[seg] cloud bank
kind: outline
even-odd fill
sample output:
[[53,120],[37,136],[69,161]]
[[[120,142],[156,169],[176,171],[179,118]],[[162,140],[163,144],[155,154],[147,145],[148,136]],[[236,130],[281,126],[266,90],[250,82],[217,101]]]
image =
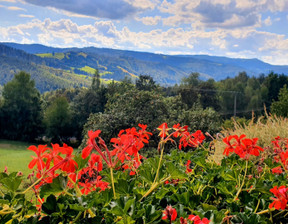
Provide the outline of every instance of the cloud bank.
[[41,1],[37,0],[24,0],[25,2],[39,6],[45,7],[49,7],[59,9],[78,14],[88,16],[100,18],[115,19],[122,19],[130,16],[136,13],[140,9],[123,0],[80,0],[82,1],[76,0],[45,0]]

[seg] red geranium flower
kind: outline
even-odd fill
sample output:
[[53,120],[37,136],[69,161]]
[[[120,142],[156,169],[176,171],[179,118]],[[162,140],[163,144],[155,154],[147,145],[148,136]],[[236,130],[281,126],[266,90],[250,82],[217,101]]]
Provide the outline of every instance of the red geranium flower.
[[197,215],[198,216],[193,215],[189,215],[188,220],[192,221],[193,223],[194,224],[207,224],[211,221],[206,218],[203,218],[201,221],[201,218]]
[[275,196],[277,198],[272,198],[270,199],[274,200],[269,206],[270,210],[273,207],[278,210],[281,209],[283,210],[286,209],[288,200],[287,190],[288,190],[285,186],[280,186],[277,190],[277,186],[274,186],[274,188],[270,189],[270,193],[271,191]]
[[229,156],[230,152],[234,152],[234,148],[231,143],[231,141],[234,137],[233,135],[231,136],[225,137],[223,140],[223,141],[227,146],[224,150],[223,154],[227,156]]
[[281,166],[279,166],[274,168],[273,167],[272,172],[274,174],[281,174],[283,172]]
[[50,149],[46,146],[48,145],[39,145],[38,147],[31,145],[33,146],[29,146],[28,149],[35,152],[37,156],[32,156],[33,159],[32,160],[28,165],[29,169],[32,169],[36,164],[38,169],[39,170],[43,170],[45,167],[45,162],[42,160],[46,157],[45,156],[44,152]]
[[165,138],[168,134],[169,136],[168,130],[169,132],[170,128],[169,129],[167,123],[164,123],[162,124],[156,129],[160,130],[159,136],[162,138]]
[[167,206],[165,210],[163,212],[163,216],[162,218],[163,220],[168,219],[170,221],[174,221],[177,217],[177,213],[176,209],[172,208],[172,206]]
[[191,162],[189,159],[185,165],[186,167],[186,173],[191,173],[193,171],[190,167]]

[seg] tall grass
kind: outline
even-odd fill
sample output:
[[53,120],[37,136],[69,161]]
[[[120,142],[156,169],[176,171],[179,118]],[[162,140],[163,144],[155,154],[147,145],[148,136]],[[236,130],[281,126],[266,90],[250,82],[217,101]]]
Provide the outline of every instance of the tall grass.
[[252,120],[247,124],[240,124],[234,120],[234,127],[230,129],[223,129],[214,141],[215,151],[214,155],[211,156],[216,162],[220,162],[223,157],[223,153],[226,146],[222,141],[223,138],[230,135],[236,135],[240,136],[241,134],[245,134],[249,138],[258,138],[257,144],[263,147],[270,145],[272,140],[276,137],[279,136],[283,138],[288,138],[288,118],[278,117],[274,115],[268,115],[266,112],[265,116],[259,117],[256,121],[253,115]]

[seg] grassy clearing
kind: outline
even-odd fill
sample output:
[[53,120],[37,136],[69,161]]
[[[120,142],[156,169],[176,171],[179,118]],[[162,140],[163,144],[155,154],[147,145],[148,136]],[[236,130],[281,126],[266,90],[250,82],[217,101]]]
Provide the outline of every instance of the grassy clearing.
[[249,138],[258,138],[257,144],[262,147],[269,146],[271,142],[275,137],[279,136],[283,138],[288,138],[288,118],[277,117],[273,115],[265,114],[267,115],[260,117],[256,122],[253,118],[248,125],[241,125],[235,121],[232,129],[223,130],[219,138],[215,140],[215,153],[212,157],[216,162],[220,162],[223,157],[223,153],[226,146],[222,141],[223,138],[230,135],[236,135],[240,136],[241,134],[245,134]]
[[0,171],[4,171],[6,165],[9,173],[13,172],[22,171],[24,175],[28,175],[30,172],[28,165],[31,160],[31,155],[35,154],[31,151],[26,149],[31,145],[29,143],[10,141],[4,140],[0,140]]
[[65,54],[63,53],[54,53],[54,55],[51,53],[42,53],[40,54],[35,54],[38,56],[44,58],[55,58],[60,60],[64,58],[65,56]]
[[89,66],[85,66],[81,68],[78,69],[85,72],[86,72],[90,74],[95,74],[96,69]]

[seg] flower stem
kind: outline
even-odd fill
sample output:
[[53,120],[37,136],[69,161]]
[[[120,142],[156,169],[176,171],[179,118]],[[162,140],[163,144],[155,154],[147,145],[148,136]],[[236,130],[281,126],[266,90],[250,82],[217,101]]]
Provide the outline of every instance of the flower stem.
[[112,166],[111,168],[110,166],[110,170],[111,182],[113,191],[114,199],[116,199],[116,195],[114,183],[113,170]]
[[139,201],[141,201],[156,189],[158,186],[171,178],[171,176],[167,176],[169,177],[162,179],[158,182],[152,184],[150,188],[142,197]]
[[25,190],[25,191],[21,192],[21,194],[24,194],[28,192],[26,191],[28,191],[36,185],[43,179],[44,175],[36,181]]
[[79,219],[81,216],[83,212],[81,212],[83,211],[79,212],[75,219],[71,222],[71,224],[74,223],[76,223]]
[[158,167],[156,173],[155,178],[152,185],[155,184],[158,178],[161,165],[163,157],[164,150],[164,146],[162,144],[161,147],[161,151],[159,163],[158,162]]
[[237,196],[235,196],[233,201],[236,201],[238,198],[239,194],[240,194],[245,183],[246,173],[247,175],[248,164],[248,160],[246,160],[245,172],[242,183],[236,195]]
[[256,213],[259,207],[261,200],[259,199],[256,207],[254,211],[254,213]]
[[257,213],[255,214],[259,215],[264,214],[275,210],[275,208],[270,208],[272,209],[267,209]]

